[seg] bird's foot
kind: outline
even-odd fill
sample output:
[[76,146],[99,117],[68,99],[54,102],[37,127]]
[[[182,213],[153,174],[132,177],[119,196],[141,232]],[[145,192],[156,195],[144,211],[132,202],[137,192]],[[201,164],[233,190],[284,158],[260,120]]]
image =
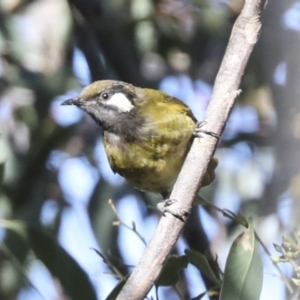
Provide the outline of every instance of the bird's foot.
[[204,133],[209,135],[217,139],[219,139],[219,135],[218,135],[215,133],[210,131],[204,130],[202,128],[206,123],[206,121],[199,121],[201,122],[197,122],[196,127],[195,127],[193,135],[196,137],[197,137],[201,138],[201,134]]
[[[163,214],[164,215],[168,212],[176,218],[183,222],[185,221],[189,214],[190,213],[182,209],[178,209],[175,205],[175,209],[174,206],[174,204],[178,203],[176,199],[167,199],[163,201],[158,203],[157,206],[158,210],[160,210]],[[173,206],[173,209],[172,207]]]

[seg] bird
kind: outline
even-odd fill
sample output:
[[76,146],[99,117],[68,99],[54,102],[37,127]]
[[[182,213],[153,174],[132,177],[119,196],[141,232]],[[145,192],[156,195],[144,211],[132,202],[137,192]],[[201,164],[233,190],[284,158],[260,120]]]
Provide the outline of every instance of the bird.
[[[161,194],[164,199],[168,197],[182,166],[193,141],[197,120],[188,106],[180,100],[161,91],[148,88],[141,88],[122,81],[110,80],[100,80],[92,83],[83,89],[77,97],[64,101],[61,105],[75,105],[92,117],[96,123],[102,127],[103,141],[105,150],[111,169],[125,178],[131,185],[140,190]],[[214,156],[210,162],[205,176],[202,185],[209,185],[215,178],[215,169],[219,161]]]

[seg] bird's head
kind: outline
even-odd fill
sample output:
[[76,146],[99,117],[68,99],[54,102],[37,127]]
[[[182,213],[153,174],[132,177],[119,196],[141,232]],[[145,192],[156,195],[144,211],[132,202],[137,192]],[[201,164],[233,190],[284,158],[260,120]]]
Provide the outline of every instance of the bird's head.
[[78,97],[77,97],[64,101],[61,105],[74,105],[86,112],[99,124],[105,129],[106,126],[111,127],[113,123],[118,123],[120,120],[130,116],[134,116],[136,109],[136,100],[138,99],[138,95],[143,90],[125,82],[110,80],[103,80],[94,82],[82,90]]

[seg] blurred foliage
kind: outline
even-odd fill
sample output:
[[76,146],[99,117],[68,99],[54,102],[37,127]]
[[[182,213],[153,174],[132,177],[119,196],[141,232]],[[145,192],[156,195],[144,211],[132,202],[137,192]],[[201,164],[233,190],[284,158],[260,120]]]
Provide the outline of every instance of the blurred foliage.
[[[73,258],[50,236],[44,232],[32,227],[29,227],[19,221],[8,221],[4,220],[1,225],[10,231],[9,233],[16,233],[15,238],[20,239],[32,249],[36,257],[42,261],[53,276],[57,278],[68,295],[71,299],[76,299],[78,300],[86,298],[93,300],[93,299],[97,299],[94,289],[87,275]],[[9,257],[11,262],[15,264],[14,266],[20,274],[26,278],[26,274],[20,266],[13,252],[13,248],[9,249],[4,246],[2,249],[3,253]],[[1,289],[5,290],[7,287],[4,280],[2,283]],[[29,280],[29,284],[34,288],[36,287]]]
[[[31,236],[31,245],[19,237],[20,233],[0,227],[0,300],[29,299],[52,299],[49,295],[37,292],[43,290],[38,282],[29,279],[35,265],[42,262],[41,277],[48,278],[47,286],[53,286],[55,299],[65,299],[72,294],[60,276],[50,270],[64,255],[68,256],[68,267],[60,267],[63,276],[69,274],[68,268],[79,264],[88,275],[99,298],[107,296],[113,288],[104,295],[100,292],[109,276],[101,273],[99,281],[87,264],[75,262],[72,258],[78,249],[95,247],[82,241],[81,234],[92,236],[117,273],[106,263],[104,270],[126,277],[131,268],[125,260],[125,253],[131,252],[131,242],[124,243],[122,226],[111,226],[117,217],[106,201],[111,198],[121,207],[126,197],[126,205],[138,208],[141,220],[137,228],[144,222],[146,229],[150,221],[157,221],[158,213],[152,208],[155,196],[135,190],[122,180],[110,174],[101,144],[101,129],[86,117],[74,110],[69,115],[58,106],[61,101],[76,94],[91,81],[107,78],[123,80],[139,86],[163,88],[172,84],[170,91],[193,107],[204,110],[234,22],[243,5],[243,0],[84,0],[0,0],[0,178],[2,182],[0,190],[0,219],[22,220],[28,229],[41,231],[39,237]],[[202,192],[217,205],[254,218],[254,226],[268,248],[283,231],[289,231],[299,225],[300,169],[300,118],[299,83],[300,65],[298,57],[300,48],[299,27],[296,20],[300,13],[296,0],[274,0],[269,3],[265,14],[261,39],[252,56],[242,83],[243,91],[228,123],[217,152],[220,162],[217,181]],[[207,290],[214,288],[220,277],[214,261],[206,260],[205,251],[211,251],[210,257],[218,256],[218,262],[224,267],[229,246],[239,230],[235,223],[225,219],[213,209],[208,208],[202,211],[210,221],[210,225],[201,224],[197,208],[193,211],[184,231],[183,238],[190,264],[196,266],[194,274],[200,283],[200,271]],[[190,271],[189,267],[184,271],[178,268],[179,279],[176,289],[186,300],[196,294],[186,276]],[[91,224],[92,231],[81,233],[67,217],[74,211],[83,230]],[[160,288],[160,299],[176,299],[177,295],[171,288]],[[69,241],[63,234],[68,227],[77,243],[72,249],[68,248]],[[33,254],[34,247],[41,249],[40,254],[51,254],[53,249],[60,254],[53,255],[50,263],[43,255]],[[83,172],[66,168],[76,163],[86,167]],[[199,299],[206,293],[199,284],[195,299]],[[81,186],[87,178],[92,182],[89,189]],[[174,255],[182,254],[179,245],[174,251]],[[210,299],[217,299],[217,293],[210,293]],[[68,172],[69,186],[63,179]],[[135,215],[127,214],[135,223]],[[81,213],[89,220],[80,219]],[[145,231],[142,236],[149,240]],[[111,293],[112,300],[117,289]]]
[[300,269],[299,265],[300,257],[300,232],[299,228],[294,230],[293,234],[289,235],[282,235],[282,242],[280,246],[274,243],[274,247],[277,253],[282,254],[279,256],[272,256],[271,259],[277,264],[284,263],[289,264],[292,269],[294,274],[291,280],[292,284],[293,282],[293,287],[289,285],[289,289],[292,294],[291,299],[299,299],[300,291]]

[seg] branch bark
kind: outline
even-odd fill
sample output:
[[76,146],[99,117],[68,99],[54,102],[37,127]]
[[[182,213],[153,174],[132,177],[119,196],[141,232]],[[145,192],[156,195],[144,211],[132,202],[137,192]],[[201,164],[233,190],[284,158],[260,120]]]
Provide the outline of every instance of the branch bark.
[[[258,39],[261,27],[261,16],[267,0],[246,0],[243,10],[234,25],[230,39],[219,71],[216,79],[211,99],[205,115],[204,121],[203,131],[215,132],[220,137],[235,101],[235,99],[240,92],[239,87],[245,68],[252,50]],[[163,264],[179,237],[185,223],[166,212],[166,216],[162,217],[151,240],[144,252],[138,264],[127,281],[116,300],[143,299],[154,284],[162,268]],[[172,206],[172,211],[183,212],[190,212],[194,200],[199,190],[209,162],[217,145],[217,139],[211,135],[203,134],[203,137],[195,139],[174,187],[170,199],[178,200]]]

